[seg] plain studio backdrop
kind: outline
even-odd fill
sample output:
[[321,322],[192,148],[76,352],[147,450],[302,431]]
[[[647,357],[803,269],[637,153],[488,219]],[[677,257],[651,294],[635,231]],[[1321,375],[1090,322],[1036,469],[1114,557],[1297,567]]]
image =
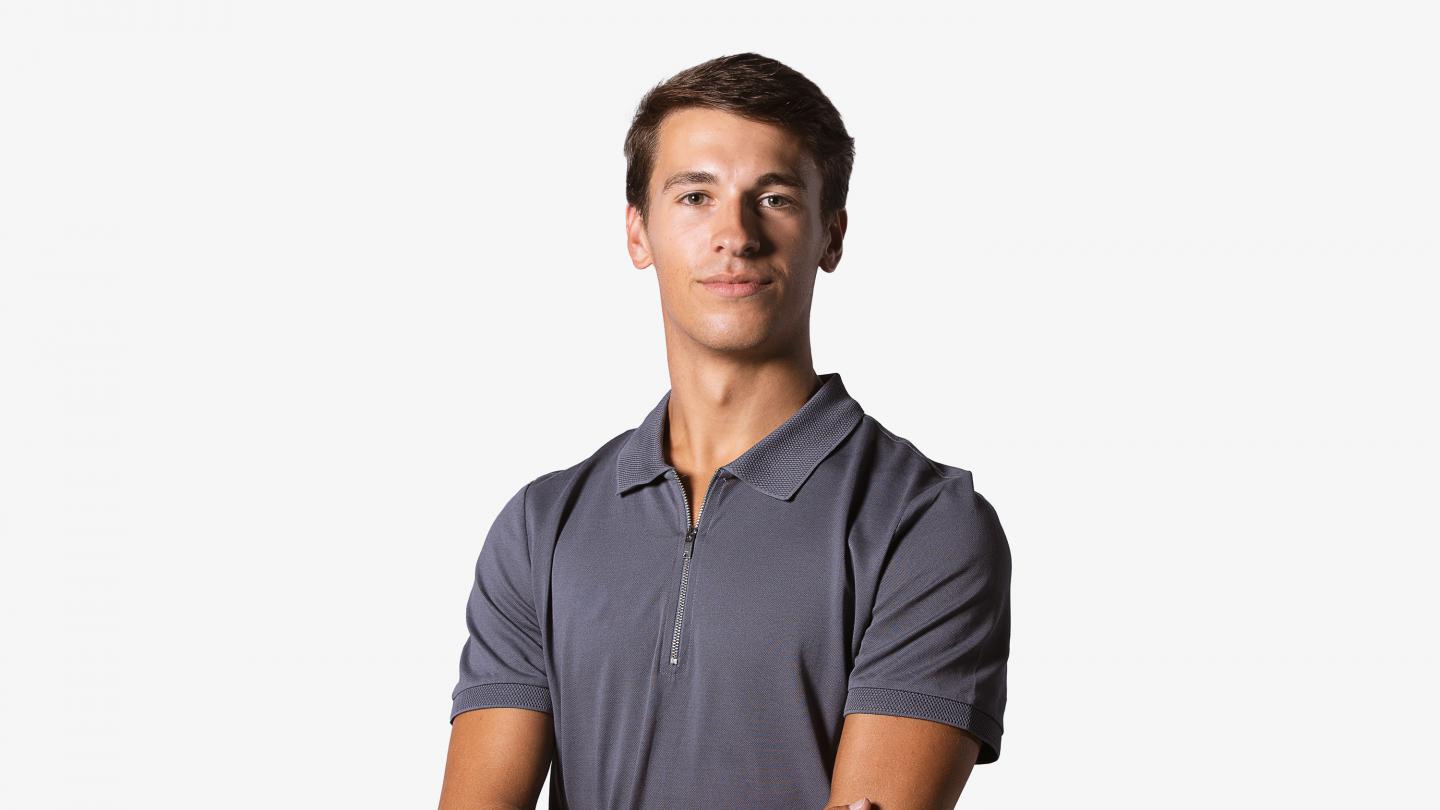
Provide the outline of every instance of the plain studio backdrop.
[[668,387],[655,271],[634,269],[624,249],[622,139],[641,93],[680,69],[721,54],[756,50],[806,73],[835,101],[857,143],[844,261],[818,282],[812,327],[817,371],[839,371],[864,408],[936,459],[967,469],[1001,516],[1013,550],[1013,629],[1003,758],[974,772],[962,808],[1435,808],[1437,522],[1436,270],[1440,270],[1436,20],[1428,3],[1299,2],[649,5],[501,8],[467,2],[0,2],[0,724],[0,805],[11,808],[430,807],[438,800],[470,578],[485,533],[507,496],[531,476],[572,465],[643,417]]

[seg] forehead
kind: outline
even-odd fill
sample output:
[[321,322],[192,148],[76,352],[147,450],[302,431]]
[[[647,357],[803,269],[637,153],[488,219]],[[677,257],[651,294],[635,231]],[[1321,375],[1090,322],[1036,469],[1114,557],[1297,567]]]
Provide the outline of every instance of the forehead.
[[733,174],[740,180],[774,171],[791,171],[810,177],[819,172],[798,136],[778,125],[751,120],[728,112],[706,108],[685,108],[667,114],[660,124],[652,183],[659,183],[673,171],[686,170],[710,171],[723,178]]

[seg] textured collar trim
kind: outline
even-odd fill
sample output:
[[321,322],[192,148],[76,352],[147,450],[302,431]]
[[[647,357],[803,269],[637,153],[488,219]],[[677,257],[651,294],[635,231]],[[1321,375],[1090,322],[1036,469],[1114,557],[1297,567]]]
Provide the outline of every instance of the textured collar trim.
[[[862,419],[864,413],[859,403],[848,394],[838,373],[819,374],[821,385],[802,406],[785,421],[739,457],[721,467],[763,493],[780,500],[789,500],[819,465]],[[668,403],[671,391],[667,390],[638,427],[633,430],[619,451],[617,463],[617,495],[632,487],[652,481],[672,468],[663,458],[662,441],[668,427]]]

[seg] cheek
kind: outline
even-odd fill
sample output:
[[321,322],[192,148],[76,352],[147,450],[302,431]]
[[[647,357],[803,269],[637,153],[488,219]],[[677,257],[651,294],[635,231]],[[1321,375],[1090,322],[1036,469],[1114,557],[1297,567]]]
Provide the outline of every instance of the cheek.
[[670,219],[657,221],[649,235],[651,254],[662,268],[683,263],[686,255],[690,252],[692,238],[691,229],[687,229],[683,224]]
[[690,274],[687,264],[682,260],[673,256],[656,256],[657,277],[661,296],[670,310],[686,310],[694,307],[693,292],[690,288]]

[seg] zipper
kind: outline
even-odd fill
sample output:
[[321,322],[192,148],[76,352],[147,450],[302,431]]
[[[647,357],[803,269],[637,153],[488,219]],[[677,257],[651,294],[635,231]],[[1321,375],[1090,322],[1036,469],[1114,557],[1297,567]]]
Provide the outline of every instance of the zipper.
[[685,510],[686,531],[684,544],[681,579],[676,611],[669,663],[673,666],[678,666],[678,654],[689,579],[690,565],[694,544],[705,506],[710,503],[713,486],[720,470],[716,470],[707,486],[705,498],[700,507],[699,513],[695,516],[694,525],[691,525],[691,509],[687,494],[676,470],[673,479],[680,491]]

